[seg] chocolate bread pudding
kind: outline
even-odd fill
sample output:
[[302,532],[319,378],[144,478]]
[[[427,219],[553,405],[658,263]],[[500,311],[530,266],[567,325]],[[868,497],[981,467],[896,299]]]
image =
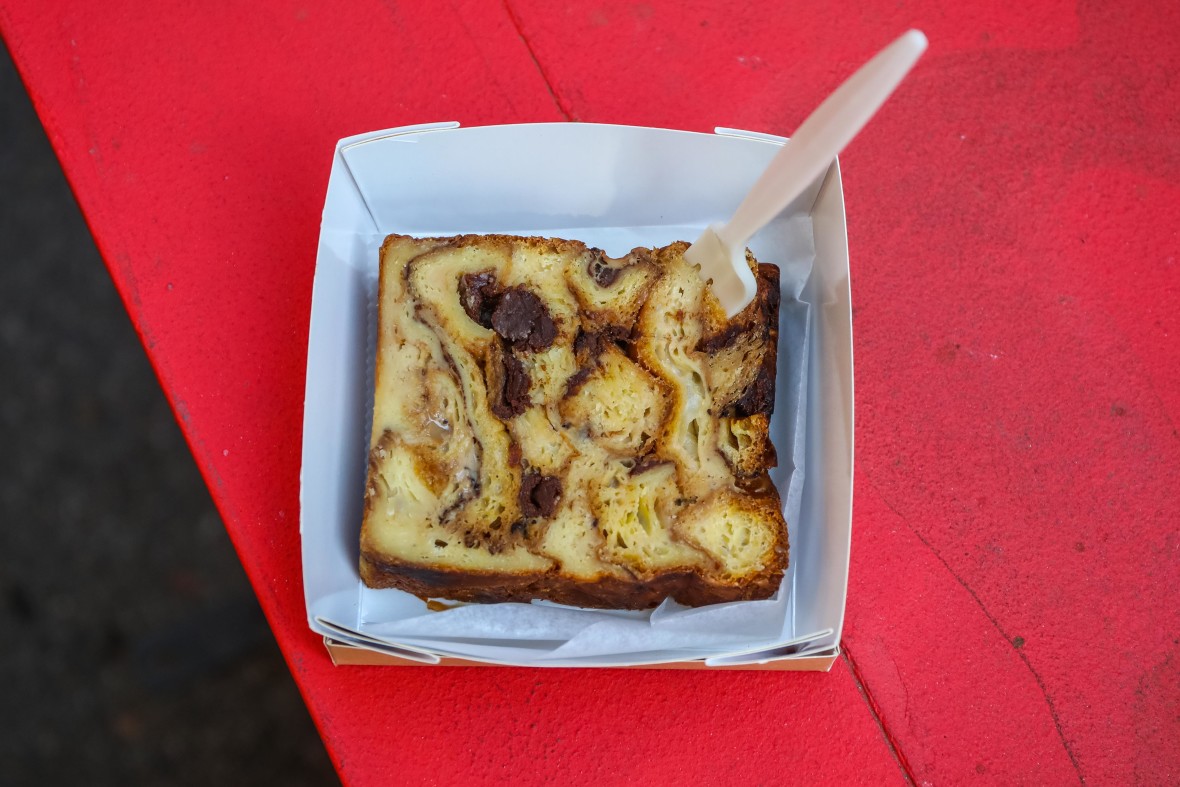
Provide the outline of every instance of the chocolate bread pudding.
[[367,586],[400,588],[421,597],[483,602],[545,600],[585,607],[648,608],[669,597],[688,605],[770,597],[778,587],[788,560],[787,530],[777,492],[767,474],[776,457],[767,433],[774,397],[779,297],[778,269],[747,258],[758,279],[758,296],[730,321],[697,271],[682,259],[688,243],[634,251],[617,260],[577,241],[496,235],[420,239],[392,234],[382,245],[373,422],[361,539],[361,575]]

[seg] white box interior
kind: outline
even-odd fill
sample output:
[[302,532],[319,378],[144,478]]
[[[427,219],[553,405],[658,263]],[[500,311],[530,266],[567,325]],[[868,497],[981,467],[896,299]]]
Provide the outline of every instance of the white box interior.
[[[453,123],[402,128],[352,137],[338,142],[329,181],[315,275],[309,342],[300,497],[305,594],[310,627],[333,640],[426,663],[453,656],[490,663],[556,666],[636,665],[699,660],[720,666],[835,654],[843,622],[850,538],[853,434],[851,316],[844,206],[837,163],[749,244],[760,260],[779,263],[785,288],[810,305],[801,470],[794,473],[796,517],[790,517],[791,560],[782,603],[746,602],[720,607],[765,604],[734,612],[712,608],[668,617],[663,634],[644,645],[629,644],[622,633],[616,651],[611,651],[616,622],[650,613],[539,610],[556,622],[530,636],[536,611],[528,605],[487,605],[467,613],[472,630],[421,637],[388,634],[390,624],[411,618],[429,627],[422,601],[400,591],[364,589],[358,574],[359,532],[369,434],[377,248],[385,234],[440,235],[493,232],[575,238],[619,256],[631,248],[694,239],[708,223],[728,217],[782,143],[782,138],[720,129],[714,135],[644,128],[566,123],[462,128]],[[599,622],[594,648],[574,648],[569,658],[553,651],[588,619]],[[794,430],[777,404],[771,431],[781,458]],[[776,615],[775,634],[743,637],[743,621]],[[813,245],[815,261],[792,265],[802,242]],[[789,473],[771,474],[778,486]]]

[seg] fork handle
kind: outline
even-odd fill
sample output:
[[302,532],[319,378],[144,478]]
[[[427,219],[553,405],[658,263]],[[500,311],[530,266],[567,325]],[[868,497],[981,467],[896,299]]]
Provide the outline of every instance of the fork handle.
[[919,30],[909,30],[879,53],[848,79],[809,116],[777,154],[743,200],[734,215],[718,232],[724,244],[731,249],[744,249],[750,237],[772,220],[828,167],[830,163],[864,126],[901,82],[927,47],[927,38]]

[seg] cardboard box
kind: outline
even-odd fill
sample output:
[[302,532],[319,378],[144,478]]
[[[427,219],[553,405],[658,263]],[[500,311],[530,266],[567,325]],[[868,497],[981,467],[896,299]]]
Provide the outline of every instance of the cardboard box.
[[[494,232],[576,238],[620,256],[631,248],[695,239],[707,223],[727,218],[785,139],[719,128],[713,135],[646,128],[566,123],[460,128],[453,122],[380,131],[340,140],[336,148],[321,226],[310,326],[300,498],[304,583],[309,622],[338,664],[597,666],[679,668],[828,670],[837,655],[844,614],[850,540],[853,451],[853,392],[850,287],[844,207],[838,162],[749,244],[758,258],[783,267],[784,295],[800,307],[792,313],[802,327],[781,337],[781,351],[798,357],[780,370],[779,393],[797,390],[798,400],[778,401],[771,429],[783,466],[772,476],[790,511],[791,565],[774,602],[744,602],[692,610],[661,607],[657,614],[568,610],[554,605],[488,605],[446,618],[432,616],[421,601],[401,591],[364,589],[358,574],[359,532],[370,427],[378,245],[389,232],[423,236]],[[541,622],[539,631],[565,632],[522,637],[512,623],[518,619]],[[791,340],[807,347],[801,356],[788,346]]]

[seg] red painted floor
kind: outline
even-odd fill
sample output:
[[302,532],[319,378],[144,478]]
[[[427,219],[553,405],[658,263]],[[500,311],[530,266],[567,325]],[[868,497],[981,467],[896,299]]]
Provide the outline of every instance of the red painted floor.
[[[557,4],[528,0],[426,4],[358,2],[337,10],[292,0],[207,4],[0,2],[0,27],[328,747],[347,783],[626,783],[1174,783],[1180,779],[1180,434],[1180,237],[1179,5],[1027,1],[1002,10],[871,0],[852,12],[843,4],[681,2]],[[786,134],[855,67],[908,26],[924,29],[932,47],[908,81],[842,158],[849,218],[857,365],[857,477],[845,657],[826,674],[334,668],[305,624],[299,566],[297,487],[307,322],[319,219],[333,143],[349,133],[452,118],[467,125],[569,119],[707,130],[719,125]]]

